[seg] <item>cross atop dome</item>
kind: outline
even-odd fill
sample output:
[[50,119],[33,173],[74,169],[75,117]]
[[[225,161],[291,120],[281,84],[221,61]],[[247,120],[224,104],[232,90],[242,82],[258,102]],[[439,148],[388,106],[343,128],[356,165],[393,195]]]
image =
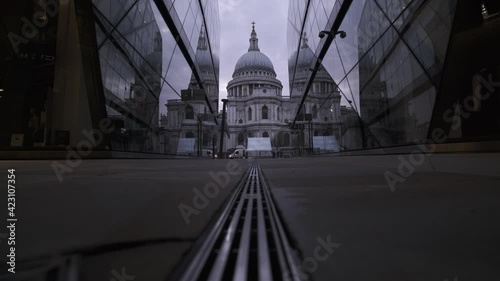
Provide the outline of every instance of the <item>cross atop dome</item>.
[[197,50],[208,50],[207,41],[206,39],[204,25],[202,24],[198,41],[198,45]]
[[254,21],[250,24],[252,24],[252,28],[251,37],[249,41],[250,41],[250,45],[248,51],[260,51],[259,47],[258,46],[258,40],[257,35],[255,29],[255,23]]

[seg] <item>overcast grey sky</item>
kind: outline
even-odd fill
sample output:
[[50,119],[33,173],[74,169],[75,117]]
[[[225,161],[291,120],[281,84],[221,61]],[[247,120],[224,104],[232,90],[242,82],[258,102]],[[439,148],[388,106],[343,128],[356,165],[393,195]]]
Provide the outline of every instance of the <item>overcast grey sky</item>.
[[[252,20],[256,22],[256,30],[259,40],[260,50],[270,58],[273,63],[277,78],[283,83],[283,95],[289,95],[287,39],[287,31],[288,9],[289,0],[219,0],[219,8],[221,27],[221,41],[219,99],[227,98],[226,85],[232,78],[235,64],[240,57],[248,51]],[[357,60],[357,39],[356,30],[360,15],[350,15],[341,27],[349,33],[348,38],[338,41],[340,49],[344,57],[344,63],[352,67]],[[358,83],[357,74],[353,72],[349,86],[345,81],[339,85],[340,89],[352,100],[359,105]],[[333,67],[339,65],[339,61],[334,60],[334,53],[328,53],[327,60],[330,61],[327,68],[330,74],[335,73],[336,78],[346,75],[340,67]],[[364,4],[364,0],[360,0],[359,11]],[[349,105],[342,97],[341,105]],[[352,88],[354,97],[350,95]],[[222,108],[222,102],[219,107]]]
[[219,7],[221,27],[220,85],[219,99],[227,98],[226,85],[232,78],[235,64],[240,57],[248,51],[252,22],[255,20],[260,50],[270,58],[273,63],[277,77],[282,83],[284,87],[283,91],[283,95],[289,95],[288,78],[287,42],[286,41],[287,36],[286,32],[287,28],[288,0],[219,0]]
[[[219,0],[220,32],[220,64],[219,87],[219,100],[227,97],[226,86],[232,78],[234,67],[239,58],[248,51],[252,22],[256,21],[256,30],[259,40],[260,50],[268,56],[273,63],[277,77],[283,85],[283,95],[289,95],[287,39],[287,32],[288,8],[289,0]],[[173,56],[171,55],[174,47],[167,44],[170,40],[164,40],[163,53],[163,76],[172,87],[164,85],[160,99],[160,104],[165,105],[169,99],[179,99],[180,91],[188,86],[191,75],[191,69],[182,56],[181,52],[177,47]],[[358,59],[357,34],[360,14],[353,12],[348,14],[340,28],[348,33],[347,38],[336,40],[347,71],[354,67]],[[347,73],[343,71],[336,49],[332,48],[333,52],[329,52],[325,58],[328,63],[324,64],[330,74],[338,84],[342,92],[349,99],[359,105],[359,80],[357,71],[353,71],[350,75],[349,82],[343,79]],[[163,20],[157,20],[158,25],[164,36],[168,36],[170,32]],[[358,6],[350,10],[361,11],[365,0],[360,0],[353,3]],[[152,5],[154,12],[158,19],[162,19],[156,5]],[[176,61],[171,64],[176,66],[171,69],[167,67],[170,63],[171,58]],[[162,114],[166,113],[167,108],[163,106],[159,108]],[[348,105],[347,100],[343,97],[340,104]]]

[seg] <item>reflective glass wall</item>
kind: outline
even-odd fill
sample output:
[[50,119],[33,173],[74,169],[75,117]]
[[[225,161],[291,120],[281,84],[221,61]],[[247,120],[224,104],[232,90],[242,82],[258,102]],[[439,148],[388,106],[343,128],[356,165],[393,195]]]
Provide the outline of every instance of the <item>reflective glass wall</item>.
[[178,155],[180,146],[182,154],[195,156],[212,146],[217,128],[219,57],[219,21],[217,1],[175,1],[131,0],[103,1],[99,0],[63,1],[48,0],[4,3],[0,23],[4,31],[0,35],[1,60],[0,65],[0,150],[64,150],[68,147],[78,149],[90,142],[91,150],[155,153]]
[[[291,92],[302,100],[297,105],[296,124],[300,124],[300,113],[310,111],[308,107],[314,95],[314,89],[325,80],[325,71],[336,86],[327,96],[327,100],[340,96],[339,124],[331,124],[333,132],[340,132],[328,140],[336,143],[335,150],[350,150],[398,146],[419,143],[435,143],[482,140],[499,140],[500,121],[498,111],[492,109],[499,107],[498,83],[499,61],[497,38],[500,32],[492,30],[499,27],[498,14],[498,5],[495,1],[419,0],[396,1],[392,0],[332,1],[313,0],[306,6],[303,1],[293,0],[290,2],[288,36]],[[325,107],[333,112],[337,112],[329,101],[316,106],[317,111]],[[306,78],[304,83],[300,83],[302,71]],[[308,55],[307,63],[299,61]],[[445,135],[437,140],[434,135]],[[310,123],[313,128],[316,123],[313,119]],[[313,142],[312,148],[320,147]]]
[[166,55],[164,61],[164,87],[161,99],[162,108],[160,113],[161,129],[162,153],[168,154],[207,157],[213,157],[220,139],[220,123],[218,114],[220,29],[218,9],[218,2],[213,0],[166,1],[156,1],[163,28],[168,30],[164,35]]
[[162,37],[153,12],[153,8],[149,1],[97,1],[93,1],[96,26],[97,47],[98,51],[106,104],[106,111],[108,118],[112,120],[114,127],[111,137],[111,147],[116,150],[144,152],[155,152],[159,146],[159,100],[162,88]]

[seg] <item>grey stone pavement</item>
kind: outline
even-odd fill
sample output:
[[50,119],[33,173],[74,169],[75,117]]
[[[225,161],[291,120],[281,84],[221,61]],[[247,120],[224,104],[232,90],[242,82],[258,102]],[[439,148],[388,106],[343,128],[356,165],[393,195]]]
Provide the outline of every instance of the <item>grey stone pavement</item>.
[[[135,280],[164,280],[208,224],[236,185],[248,167],[247,161],[239,161],[241,173],[231,176],[227,188],[221,188],[219,195],[209,201],[199,214],[190,216],[190,223],[186,223],[178,208],[181,203],[193,207],[194,189],[202,191],[205,185],[214,181],[210,174],[227,171],[227,161],[208,160],[85,160],[70,173],[64,174],[60,183],[51,165],[54,161],[0,161],[0,169],[5,175],[10,168],[16,168],[16,216],[18,220],[16,229],[17,261],[45,259],[52,263],[63,252],[66,256],[80,252],[87,253],[81,260],[81,271],[86,281],[113,280],[113,270],[120,273],[124,267],[128,276],[136,276]],[[11,276],[5,277],[6,267],[7,244],[3,241],[0,245],[0,280],[13,280]],[[4,202],[4,211],[0,212],[1,234],[5,229],[7,210],[6,176],[0,196],[0,202]]]
[[314,280],[426,281],[445,281],[500,280],[500,154],[471,154],[451,155],[431,155],[421,166],[414,166],[415,172],[402,183],[397,184],[393,193],[384,177],[384,172],[391,171],[397,175],[400,162],[397,155],[344,157],[303,159],[299,161],[291,159],[261,161],[261,165],[291,236],[302,253],[303,261],[310,257],[314,259],[314,251],[319,245],[317,238],[339,244],[326,261],[317,261],[317,265],[309,260],[303,265],[311,270]]
[[[277,159],[258,159],[269,185],[291,239],[300,252],[314,280],[432,281],[500,280],[500,154],[484,154],[450,154],[432,155],[410,175],[406,173],[391,191],[383,174],[389,171],[401,177],[398,167],[401,162],[397,155]],[[113,160],[85,160],[59,182],[51,166],[52,161],[0,161],[0,169],[16,168],[16,245],[18,262],[34,260],[55,261],[62,254],[66,256],[81,253],[80,268],[84,280],[118,280],[113,273],[121,273],[123,269],[136,280],[165,280],[217,213],[248,167],[248,161],[237,160],[241,172],[230,177],[229,184],[203,208],[186,223],[179,210],[179,203],[193,206],[194,188],[203,191],[204,185],[215,182],[209,174],[227,171],[228,160]],[[321,239],[338,244],[326,260],[320,261],[313,257]],[[0,280],[17,280],[6,274],[7,242],[0,239]],[[5,232],[6,209],[0,213],[0,233]],[[7,209],[6,188],[1,188],[0,199]]]

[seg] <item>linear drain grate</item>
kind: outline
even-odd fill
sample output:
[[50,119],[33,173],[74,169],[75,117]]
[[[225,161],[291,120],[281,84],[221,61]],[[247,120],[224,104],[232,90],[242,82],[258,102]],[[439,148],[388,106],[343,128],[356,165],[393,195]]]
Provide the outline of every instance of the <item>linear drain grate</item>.
[[252,166],[246,174],[230,200],[228,205],[203,242],[185,270],[180,280],[187,281],[216,281],[237,280],[262,281],[299,280],[295,265],[298,258],[289,243],[271,197],[269,189],[262,176],[262,172],[258,166]]

